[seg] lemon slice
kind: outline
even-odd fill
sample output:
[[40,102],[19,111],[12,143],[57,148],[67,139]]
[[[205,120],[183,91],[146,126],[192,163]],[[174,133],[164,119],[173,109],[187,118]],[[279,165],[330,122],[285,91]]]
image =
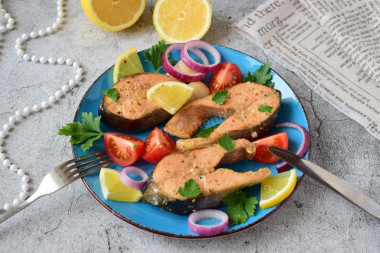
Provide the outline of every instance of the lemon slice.
[[153,86],[147,91],[147,95],[148,99],[155,102],[165,110],[172,114],[175,114],[190,98],[193,92],[193,88],[183,83],[176,81],[168,81],[162,82],[157,84]]
[[136,47],[134,47],[127,50],[120,55],[117,59],[114,68],[113,75],[113,79],[114,83],[118,82],[120,80],[124,77],[130,75],[138,73],[142,73],[144,72],[139,56],[138,56]]
[[141,191],[125,186],[119,179],[120,172],[116,170],[108,168],[102,168],[99,175],[101,188],[104,197],[109,200],[120,201],[137,202],[141,199],[143,195]]
[[146,0],[81,0],[81,4],[84,11],[90,20],[97,25],[102,28],[109,31],[118,31],[122,30],[131,26],[139,19],[143,12],[145,8]]
[[296,171],[294,169],[289,171],[277,174],[268,178],[261,182],[261,199],[259,205],[262,209],[266,209],[274,206],[280,203],[290,195],[294,189],[297,181]]
[[198,40],[202,38],[210,28],[212,16],[212,9],[208,0],[158,0],[156,3],[153,14],[153,22],[157,32],[166,42],[171,43],[185,42],[191,40]]

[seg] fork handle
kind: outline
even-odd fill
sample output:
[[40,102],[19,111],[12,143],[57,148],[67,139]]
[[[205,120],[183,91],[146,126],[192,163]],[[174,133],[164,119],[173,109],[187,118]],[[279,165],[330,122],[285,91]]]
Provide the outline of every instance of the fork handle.
[[[19,205],[16,207],[15,207],[9,211],[4,213],[4,214],[0,215],[0,224],[9,218],[23,209],[28,206],[33,202],[45,194],[41,194],[38,190],[27,199]],[[1,214],[1,210],[0,209],[0,214]]]

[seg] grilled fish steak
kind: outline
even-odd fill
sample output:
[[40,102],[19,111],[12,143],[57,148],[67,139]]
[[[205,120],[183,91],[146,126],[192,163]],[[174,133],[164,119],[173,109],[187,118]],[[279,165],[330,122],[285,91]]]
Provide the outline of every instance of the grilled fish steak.
[[[143,196],[143,201],[147,202],[169,211],[180,214],[188,214],[196,210],[208,208],[215,208],[220,204],[222,199],[230,193],[249,186],[259,183],[266,178],[270,176],[270,170],[267,168],[261,169],[255,172],[252,171],[241,173],[236,172],[230,169],[223,168],[215,169],[224,164],[234,163],[243,159],[251,159],[255,153],[255,145],[247,140],[243,139],[235,140],[235,146],[233,151],[227,151],[217,144],[190,151],[171,153],[160,160],[153,170],[147,187]],[[188,198],[184,197],[178,193],[179,187],[183,187],[186,181],[194,179],[202,192],[195,198]]]
[[177,80],[168,75],[151,73],[141,73],[128,76],[116,83],[113,88],[117,89],[118,95],[117,102],[106,96],[101,101],[99,109],[99,114],[103,123],[116,130],[130,132],[138,132],[155,126],[160,123],[169,119],[172,115],[161,108],[155,103],[149,100],[146,95],[147,90],[157,83],[167,81],[172,81]]
[[[281,103],[281,94],[279,91],[264,85],[255,83],[242,83],[229,88],[227,97],[224,103],[220,105],[212,101],[212,95],[196,100],[185,106],[172,117],[165,126],[165,131],[180,138],[190,138],[176,141],[178,150],[190,150],[216,143],[219,138],[225,133],[234,139],[246,138],[247,139],[252,139],[266,135],[269,130],[275,122]],[[211,117],[218,117],[227,119],[223,123],[212,132],[209,138],[191,138],[195,134],[202,123]],[[262,112],[258,110],[261,104],[272,107],[270,112]]]

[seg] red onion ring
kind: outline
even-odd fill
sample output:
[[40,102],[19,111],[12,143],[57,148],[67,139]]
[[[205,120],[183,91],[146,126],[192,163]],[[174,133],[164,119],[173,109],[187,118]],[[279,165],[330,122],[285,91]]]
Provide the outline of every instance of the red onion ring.
[[[285,127],[293,128],[298,129],[301,133],[303,138],[299,150],[295,153],[299,156],[304,157],[308,151],[311,145],[310,136],[307,130],[303,127],[295,123],[291,122],[283,122],[275,125],[276,128]],[[277,166],[276,167],[276,168],[279,174],[280,173],[286,171],[287,171],[292,168],[292,166],[285,162],[284,162]]]
[[[198,72],[203,73],[208,73],[213,71],[217,69],[221,60],[221,56],[218,50],[214,47],[208,43],[203,41],[198,40],[195,40],[185,43],[181,50],[181,58],[184,63],[191,69]],[[205,50],[210,53],[213,57],[215,62],[214,64],[210,64],[206,63],[202,64],[198,63],[192,59],[189,55],[188,50],[192,50],[195,48],[201,48]]]
[[[148,176],[142,169],[132,166],[127,166],[129,167],[125,167],[121,172],[119,176],[120,181],[125,185],[131,188],[133,188],[139,190],[144,187],[144,186],[147,182],[148,178]],[[128,174],[136,174],[142,178],[142,180],[141,181],[135,180],[129,177]]]
[[[182,49],[185,44],[183,43],[178,43],[176,44],[170,45],[165,51],[162,57],[161,62],[162,60],[162,65],[166,72],[175,78],[181,81],[188,82],[193,82],[202,80],[205,78],[206,74],[202,73],[190,74],[186,74],[182,72],[179,71],[172,66],[168,58],[169,53],[174,50]],[[209,62],[205,54],[200,50],[196,48],[193,48],[189,50],[192,52],[200,58],[204,64],[209,64]]]
[[[196,211],[189,215],[188,220],[188,225],[190,230],[195,233],[204,236],[210,236],[218,234],[224,232],[228,226],[229,222],[229,220],[228,215],[224,212],[219,210],[213,209],[203,209],[205,210]],[[201,225],[195,223],[198,221],[204,219],[210,219],[208,218],[216,219],[221,221],[221,223],[216,225]]]

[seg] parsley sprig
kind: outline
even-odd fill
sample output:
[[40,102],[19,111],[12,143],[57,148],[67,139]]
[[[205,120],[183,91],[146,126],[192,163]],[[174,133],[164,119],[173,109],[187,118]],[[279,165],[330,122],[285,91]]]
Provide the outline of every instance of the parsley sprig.
[[200,130],[194,135],[194,138],[206,138],[210,137],[211,133],[221,124],[217,124],[213,126],[212,127]]
[[58,135],[71,136],[70,143],[75,144],[83,144],[79,147],[84,151],[88,150],[93,144],[93,142],[101,138],[104,134],[100,128],[100,120],[101,116],[96,117],[94,118],[92,113],[83,112],[81,116],[83,122],[77,122],[69,123],[64,126],[59,130]]
[[226,212],[229,217],[230,222],[230,226],[232,226],[236,224],[242,224],[246,222],[249,216],[253,216],[258,202],[256,197],[247,197],[246,193],[242,191],[239,191],[231,193],[222,200],[223,203],[228,205]]
[[147,61],[151,63],[154,69],[154,72],[158,72],[162,66],[161,58],[168,46],[165,41],[166,40],[161,40],[156,44],[151,47],[150,51],[144,51],[144,54]]
[[178,190],[178,192],[181,196],[189,198],[193,198],[198,196],[200,194],[201,190],[197,185],[195,180],[194,179],[190,179],[185,183],[184,187],[180,187]]
[[223,147],[226,151],[230,151],[234,150],[234,140],[230,137],[228,135],[224,134],[218,141],[218,144]]
[[258,109],[259,112],[266,112],[270,113],[272,111],[273,107],[267,105],[261,104]]
[[118,97],[118,93],[116,88],[111,88],[107,90],[102,90],[102,94],[110,98],[115,101],[117,101]]
[[218,91],[216,93],[212,95],[212,101],[213,101],[218,104],[222,105],[225,101],[228,94],[228,90],[226,89]]
[[270,67],[269,63],[265,63],[258,69],[257,69],[251,74],[249,71],[246,77],[244,78],[243,82],[251,82],[263,84],[268,86],[272,88],[274,87],[274,82],[271,81],[273,77],[271,73],[270,75]]

